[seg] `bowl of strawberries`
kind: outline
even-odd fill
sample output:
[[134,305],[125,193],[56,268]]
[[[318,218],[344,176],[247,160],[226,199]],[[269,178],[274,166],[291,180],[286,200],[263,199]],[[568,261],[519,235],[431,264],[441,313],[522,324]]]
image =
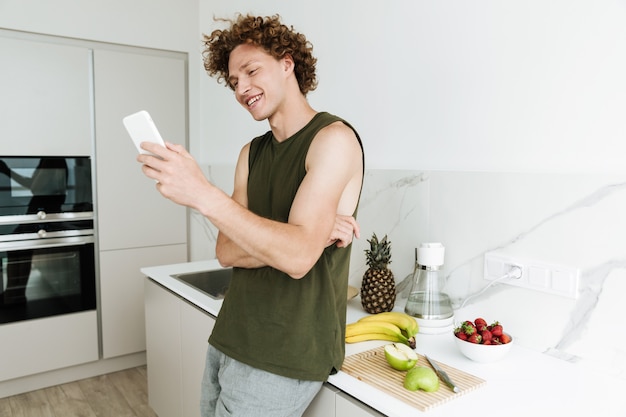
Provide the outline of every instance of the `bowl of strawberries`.
[[454,332],[456,344],[463,355],[472,360],[483,363],[494,362],[503,358],[509,351],[512,346],[513,340],[510,334],[505,332],[502,324],[496,321],[489,324],[482,318],[477,318],[473,321],[467,320],[455,327]]

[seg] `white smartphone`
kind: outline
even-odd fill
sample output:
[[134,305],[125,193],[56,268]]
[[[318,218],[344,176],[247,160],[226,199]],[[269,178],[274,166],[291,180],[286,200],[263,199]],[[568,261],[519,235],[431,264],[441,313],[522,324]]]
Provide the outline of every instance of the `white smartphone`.
[[153,142],[165,147],[165,144],[157,128],[150,115],[147,111],[143,110],[127,116],[123,118],[123,123],[135,145],[139,153],[150,154],[139,146],[143,142]]

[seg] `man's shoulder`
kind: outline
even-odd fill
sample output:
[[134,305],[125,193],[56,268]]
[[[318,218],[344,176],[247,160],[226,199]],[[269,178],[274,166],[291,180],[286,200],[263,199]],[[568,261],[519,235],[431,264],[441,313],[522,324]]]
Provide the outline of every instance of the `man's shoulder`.
[[337,120],[325,126],[319,130],[318,135],[322,137],[327,136],[331,136],[336,137],[340,136],[346,138],[354,138],[357,132],[342,120]]
[[318,140],[344,138],[342,139],[352,140],[357,139],[360,144],[362,142],[356,129],[348,122],[342,118],[326,112],[320,113],[327,123],[318,132],[315,139]]

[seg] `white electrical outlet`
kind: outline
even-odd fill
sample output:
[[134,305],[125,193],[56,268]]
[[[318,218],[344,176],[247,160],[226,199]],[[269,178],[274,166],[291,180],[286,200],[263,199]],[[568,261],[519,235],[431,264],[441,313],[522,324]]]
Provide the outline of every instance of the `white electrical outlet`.
[[578,284],[580,273],[578,268],[540,261],[520,258],[501,254],[494,252],[489,252],[485,254],[484,263],[484,279],[491,281],[499,279],[509,272],[515,266],[519,267],[522,271],[522,275],[519,279],[513,278],[502,279],[500,282],[507,284],[540,291],[572,298],[577,298],[578,294]]

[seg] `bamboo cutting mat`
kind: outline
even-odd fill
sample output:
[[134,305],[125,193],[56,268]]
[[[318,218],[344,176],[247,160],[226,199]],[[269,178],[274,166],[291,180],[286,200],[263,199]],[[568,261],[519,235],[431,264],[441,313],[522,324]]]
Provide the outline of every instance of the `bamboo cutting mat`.
[[[441,381],[439,389],[435,392],[428,393],[420,390],[413,392],[404,388],[403,383],[406,372],[394,370],[386,361],[384,353],[384,347],[382,346],[373,349],[346,357],[341,370],[359,380],[373,386],[398,399],[422,411],[426,411],[432,408],[473,390],[483,385],[486,381],[440,362],[436,361],[458,387],[460,391],[455,393]],[[423,356],[419,355],[417,366],[431,367]]]

